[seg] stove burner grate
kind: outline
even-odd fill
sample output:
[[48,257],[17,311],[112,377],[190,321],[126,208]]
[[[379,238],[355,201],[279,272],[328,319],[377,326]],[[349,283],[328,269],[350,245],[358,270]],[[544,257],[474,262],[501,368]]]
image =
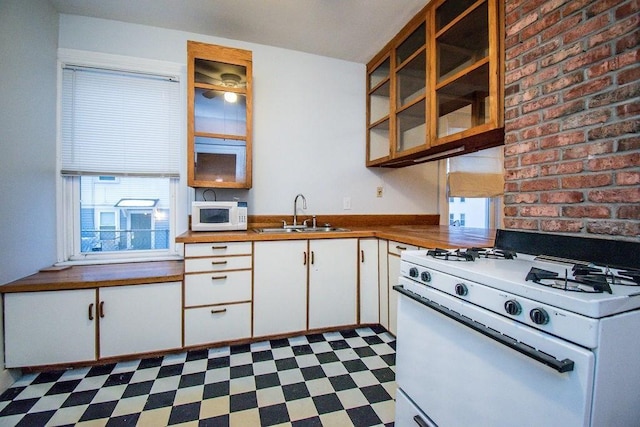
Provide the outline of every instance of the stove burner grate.
[[474,261],[479,258],[502,259],[513,259],[517,257],[516,253],[514,251],[491,248],[480,248],[472,247],[474,248],[449,250],[438,248],[427,251],[427,256],[439,259],[451,261]]
[[598,269],[592,270],[592,267],[587,267],[580,265],[576,265],[573,269],[574,275],[573,279],[568,278],[568,273],[565,269],[565,277],[560,279],[558,273],[549,271],[534,267],[532,267],[526,277],[526,280],[540,285],[573,292],[607,293],[612,294],[610,284],[621,284],[619,277],[614,275],[609,271],[602,273],[597,273]]

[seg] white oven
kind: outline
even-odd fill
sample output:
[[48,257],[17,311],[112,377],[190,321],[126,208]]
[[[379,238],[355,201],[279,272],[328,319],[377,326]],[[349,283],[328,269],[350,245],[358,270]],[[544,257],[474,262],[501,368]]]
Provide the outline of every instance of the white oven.
[[[468,303],[461,302],[436,290],[431,289],[425,292],[428,299],[402,294],[399,299],[396,374],[399,389],[418,403],[424,412],[407,413],[403,408],[406,402],[398,403],[397,412],[409,417],[408,426],[435,424],[442,427],[449,426],[585,426],[589,425],[594,377],[595,355],[590,351],[527,327]],[[396,419],[396,426],[406,425],[401,420]]]
[[[640,427],[640,272],[636,268],[616,269],[589,263],[572,265],[569,261],[499,250],[471,249],[467,252],[437,250],[403,251],[398,282],[394,289],[399,293],[396,364],[396,426],[437,426],[442,427],[479,426]],[[627,249],[640,252],[639,245]]]

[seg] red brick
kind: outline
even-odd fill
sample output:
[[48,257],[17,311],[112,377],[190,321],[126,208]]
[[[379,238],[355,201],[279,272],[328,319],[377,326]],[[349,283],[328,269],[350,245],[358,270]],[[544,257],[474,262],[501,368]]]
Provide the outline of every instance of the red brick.
[[585,100],[577,100],[571,102],[561,103],[554,107],[546,109],[543,113],[543,120],[549,120],[570,115],[571,115],[584,110],[585,108]]
[[[561,90],[567,87],[572,87],[579,83],[584,82],[584,73],[581,71],[577,71],[572,73],[566,74],[561,77],[546,84],[542,88],[543,93],[546,94],[560,90]],[[566,94],[565,97],[566,100]]]
[[510,36],[505,37],[505,48],[508,49],[518,45],[520,42],[520,37],[517,33],[516,35]]
[[601,221],[589,222],[587,224],[587,232],[594,234],[602,234],[620,236],[627,236],[634,237],[640,235],[640,223],[634,223],[627,221]]
[[509,27],[504,30],[507,36],[515,35],[516,34],[520,34],[523,29],[528,26],[535,22],[539,19],[539,13],[530,13],[523,17],[518,21],[514,23]]
[[523,130],[520,134],[523,139],[531,139],[549,135],[559,132],[560,128],[558,123],[554,122],[550,122],[552,123],[547,123],[543,125],[536,126],[528,129]]
[[595,203],[631,203],[640,202],[640,187],[635,187],[631,188],[626,188],[603,190],[593,190],[588,192],[588,200]]
[[[619,20],[628,16],[633,16],[640,12],[640,2],[636,1],[630,1],[615,10],[615,19]],[[623,1],[617,1],[613,4],[621,3]]]
[[512,192],[518,192],[519,190],[519,182],[505,182],[505,193]]
[[509,156],[524,153],[533,151],[537,150],[538,146],[537,141],[524,141],[517,144],[512,144],[508,146],[505,146],[505,150],[504,152],[505,156]]
[[619,85],[623,85],[632,82],[640,80],[640,66],[635,66],[637,67],[630,68],[620,71],[617,75],[617,81]]
[[[599,92],[608,87],[612,85],[612,79],[609,75],[596,79],[590,80],[586,83],[581,85],[575,86],[568,90],[564,92],[563,97],[565,101],[574,99],[582,97]],[[581,77],[583,75],[581,71],[580,73]]]
[[530,63],[535,61],[542,57],[546,56],[556,51],[561,48],[559,40],[555,39],[544,44],[538,45],[525,53],[522,57],[522,63]]
[[545,179],[540,179],[525,181],[521,182],[521,191],[543,191],[554,190],[559,188],[559,184],[557,179],[551,179],[547,178]]
[[529,193],[518,193],[511,195],[505,195],[505,204],[509,205],[516,204],[532,204],[538,202],[539,198],[537,194]]
[[582,161],[575,161],[573,162],[569,162],[557,163],[546,165],[541,165],[540,170],[540,175],[542,176],[559,175],[574,174],[582,172],[584,168]]
[[640,121],[636,120],[630,120],[628,121],[621,121],[604,126],[601,126],[593,129],[588,132],[588,139],[592,141],[596,140],[616,137],[628,134],[640,133]]
[[519,43],[506,50],[505,55],[506,60],[510,60],[515,58],[533,49],[538,45],[538,40],[532,38]]
[[605,61],[603,61],[587,69],[586,73],[588,78],[593,78],[615,70],[621,69],[629,65],[635,65],[640,59],[640,53],[637,51],[630,51],[612,57]]
[[508,181],[524,179],[531,178],[538,176],[538,171],[536,167],[532,166],[518,169],[513,169],[505,171],[505,180]]
[[522,108],[523,113],[527,113],[535,111],[549,107],[558,104],[558,95],[550,95],[552,96],[543,97],[539,98],[528,103],[523,105]]
[[618,140],[618,150],[619,152],[626,151],[630,151],[640,149],[640,136],[633,136],[635,137],[625,138]]
[[533,75],[527,76],[520,80],[521,85],[524,90],[531,87],[535,87],[545,82],[554,80],[563,73],[559,65],[555,65],[557,66],[552,66],[542,69]]
[[616,173],[616,184],[622,186],[632,185],[636,185],[640,184],[640,172],[634,171],[632,172],[620,172]]
[[560,156],[558,150],[547,150],[545,151],[540,151],[532,153],[525,154],[521,156],[521,165],[525,166],[526,165],[545,163],[554,162],[558,161]]
[[[521,9],[524,14],[529,13],[534,10],[537,9],[545,4],[546,4],[547,0],[527,0],[529,1],[523,3]],[[544,16],[545,13],[542,9],[541,11]],[[547,10],[548,14],[549,10]]]
[[609,174],[595,174],[591,175],[585,175],[571,176],[563,177],[561,181],[562,183],[562,188],[587,188],[600,187],[607,186],[612,184],[613,180],[612,176]]
[[562,158],[563,160],[576,159],[583,159],[589,156],[612,153],[613,151],[613,141],[604,141],[600,142],[586,144],[564,149]]
[[634,16],[623,21],[619,21],[614,25],[599,33],[589,38],[588,45],[590,48],[600,44],[609,42],[631,32],[635,31],[640,23],[640,16]]
[[564,33],[566,29],[578,25],[582,21],[582,17],[579,13],[568,17],[565,17],[557,24],[547,28],[541,32],[541,39],[544,41],[552,39],[559,36]]
[[538,230],[538,220],[526,219],[521,219],[505,218],[503,222],[504,222],[505,228],[509,229],[532,230]]
[[580,203],[584,201],[584,194],[579,191],[559,191],[555,192],[548,192],[540,194],[540,202],[544,204],[567,204]]
[[505,216],[509,217],[512,216],[518,216],[518,208],[514,206],[505,206],[503,210]]
[[541,12],[543,15],[551,12],[559,8],[564,5],[567,1],[568,0],[548,0],[541,4],[540,8]]
[[505,116],[504,114],[505,121],[508,121],[516,119],[518,116],[519,118],[519,109],[517,108],[511,108],[509,109],[505,109]]
[[582,221],[570,220],[541,220],[541,230],[548,232],[579,232],[583,227]]
[[521,115],[516,119],[506,124],[505,129],[506,132],[510,132],[521,129],[536,125],[540,122],[540,116],[536,112],[531,114]]
[[518,69],[510,72],[505,76],[505,85],[508,85],[523,78],[524,77],[532,74],[536,72],[538,68],[536,63],[531,63],[533,64],[528,64],[524,65]]
[[615,54],[621,54],[626,51],[631,50],[639,45],[640,45],[640,32],[636,31],[626,35],[616,41],[615,48]]
[[562,216],[568,217],[579,218],[611,218],[611,211],[609,207],[603,206],[567,206],[562,208]]
[[513,96],[508,98],[505,102],[505,106],[509,107],[513,106],[518,105],[536,98],[539,94],[540,88],[535,87],[520,92]]
[[628,168],[640,165],[640,153],[629,153],[631,154],[620,155],[616,155],[588,160],[587,165],[588,169],[593,171],[612,170]]
[[[570,58],[575,57],[583,53],[583,49],[581,43],[576,43],[571,46],[564,47],[560,50],[546,57],[541,60],[541,65],[544,67],[562,62]],[[580,68],[578,67],[574,67],[573,69]]]
[[577,11],[581,11],[593,2],[593,0],[574,0],[572,1],[568,1],[565,6],[562,10],[563,16],[566,17],[572,14]]
[[570,117],[564,120],[563,125],[563,130],[566,130],[585,127],[597,124],[604,123],[608,122],[612,114],[610,110],[606,109],[599,110],[590,110],[582,114],[577,114]]
[[510,132],[512,133],[506,133],[505,136],[505,145],[513,144],[517,144],[519,141],[519,139],[516,133],[514,132]]
[[617,218],[622,219],[627,219],[640,220],[640,205],[625,205],[618,208],[617,214]]
[[589,102],[589,107],[593,108],[601,106],[606,106],[614,103],[623,102],[627,100],[640,97],[640,82],[638,82],[619,87],[616,89],[602,94],[594,95]]
[[577,144],[585,142],[584,132],[580,131],[571,132],[565,133],[559,135],[555,135],[542,139],[539,146],[543,149],[554,147],[570,145]]
[[543,31],[548,28],[552,27],[557,24],[560,25],[566,25],[562,21],[562,16],[561,11],[557,10],[549,13],[545,15],[540,19],[533,23],[529,26],[523,29],[520,35],[523,40],[532,37],[536,37]]
[[564,34],[563,41],[566,44],[571,43],[577,40],[584,38],[586,35],[606,27],[609,23],[609,15],[603,14],[586,21],[581,25],[576,26],[572,28]]
[[585,67],[587,65],[592,64],[596,62],[603,61],[611,56],[611,47],[608,45],[603,45],[587,51],[582,54],[569,59],[567,61],[564,65],[565,72],[572,71],[576,69]]
[[626,104],[620,105],[616,107],[616,115],[621,118],[625,118],[633,116],[637,116],[640,115],[640,101],[636,101],[634,102],[630,102]]

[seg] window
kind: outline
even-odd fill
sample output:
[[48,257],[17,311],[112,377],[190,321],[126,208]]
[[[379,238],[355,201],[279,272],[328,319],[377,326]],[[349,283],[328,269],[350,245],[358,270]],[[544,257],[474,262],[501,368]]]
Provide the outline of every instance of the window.
[[176,201],[183,142],[181,92],[177,77],[169,75],[158,75],[147,70],[114,71],[111,67],[81,66],[65,60],[61,65],[61,121],[60,170],[62,182],[60,198],[62,202],[61,234],[64,240],[61,245],[60,261],[87,260],[97,261],[126,258],[156,258],[176,255],[175,245]]

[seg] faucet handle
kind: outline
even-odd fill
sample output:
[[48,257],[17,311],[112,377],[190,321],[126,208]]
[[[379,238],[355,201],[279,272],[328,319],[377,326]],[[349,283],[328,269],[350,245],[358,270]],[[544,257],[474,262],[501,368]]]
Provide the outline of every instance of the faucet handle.
[[282,220],[283,224],[283,228],[286,228],[287,225],[286,220]]
[[316,215],[313,215],[312,218],[312,227],[315,228],[317,227],[317,220]]
[[307,223],[309,220],[310,219],[305,219],[303,222],[303,226],[306,227],[308,226]]

